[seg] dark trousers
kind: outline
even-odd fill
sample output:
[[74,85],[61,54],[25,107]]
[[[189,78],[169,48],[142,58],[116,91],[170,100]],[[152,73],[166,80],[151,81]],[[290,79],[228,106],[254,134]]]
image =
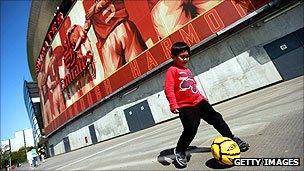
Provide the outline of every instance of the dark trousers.
[[177,145],[176,150],[183,153],[187,150],[187,148],[190,144],[194,138],[197,132],[200,122],[201,118],[202,119],[215,128],[222,136],[232,138],[234,136],[226,122],[224,121],[222,115],[214,110],[212,106],[210,105],[208,101],[204,100],[202,100],[199,104],[193,107],[185,107],[180,109],[179,113],[179,117],[183,126],[183,131],[178,141]]

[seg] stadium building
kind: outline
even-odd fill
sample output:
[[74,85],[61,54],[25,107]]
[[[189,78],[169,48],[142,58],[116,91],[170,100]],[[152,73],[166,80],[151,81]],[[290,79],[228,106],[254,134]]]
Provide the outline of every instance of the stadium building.
[[44,137],[43,122],[41,110],[39,92],[37,84],[37,82],[32,82],[24,81],[24,89],[23,87],[24,95],[24,100],[28,115],[32,129],[32,134],[34,138],[34,146],[39,147],[44,145],[45,141],[43,137]]
[[231,0],[181,1],[147,0],[135,1],[129,0],[123,1],[119,0],[115,1],[71,0],[57,1],[45,0],[32,2],[31,11],[28,28],[27,45],[29,66],[33,80],[37,81],[41,102],[41,110],[48,149],[53,156],[140,130],[176,118],[169,110],[169,105],[163,91],[165,70],[171,65],[170,46],[177,41],[184,41],[191,46],[191,59],[188,66],[194,73],[201,91],[209,100],[210,104],[216,104],[276,83],[303,75],[303,46],[304,42],[303,19],[303,0]]

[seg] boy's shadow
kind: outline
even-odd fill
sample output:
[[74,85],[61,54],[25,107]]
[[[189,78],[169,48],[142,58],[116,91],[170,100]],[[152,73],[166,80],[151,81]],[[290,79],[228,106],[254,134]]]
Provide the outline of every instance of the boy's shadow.
[[[169,148],[171,149],[168,149],[161,151],[157,159],[159,163],[160,163],[165,166],[169,166],[172,162],[176,168],[185,168],[183,167],[182,167],[176,162],[174,152],[174,148]],[[211,151],[210,147],[203,147],[189,146],[187,149],[186,154],[186,158],[189,163],[191,156],[192,153],[202,153],[211,152]]]
[[206,161],[205,165],[210,168],[215,169],[224,169],[233,167],[234,166],[223,165],[219,164],[216,160],[217,159],[211,158],[213,159],[208,159],[210,160]]

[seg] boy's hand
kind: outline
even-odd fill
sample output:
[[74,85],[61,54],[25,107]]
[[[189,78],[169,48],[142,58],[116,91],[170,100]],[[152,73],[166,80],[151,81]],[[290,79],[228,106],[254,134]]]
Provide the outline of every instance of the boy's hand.
[[179,114],[179,110],[177,109],[176,109],[172,112],[175,114]]

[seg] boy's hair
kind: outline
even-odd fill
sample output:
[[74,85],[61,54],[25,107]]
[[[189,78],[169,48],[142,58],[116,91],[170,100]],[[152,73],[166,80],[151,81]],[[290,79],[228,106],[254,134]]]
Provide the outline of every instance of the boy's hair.
[[171,48],[171,55],[172,55],[176,56],[185,51],[187,51],[190,55],[190,47],[184,42],[177,42],[173,44]]

